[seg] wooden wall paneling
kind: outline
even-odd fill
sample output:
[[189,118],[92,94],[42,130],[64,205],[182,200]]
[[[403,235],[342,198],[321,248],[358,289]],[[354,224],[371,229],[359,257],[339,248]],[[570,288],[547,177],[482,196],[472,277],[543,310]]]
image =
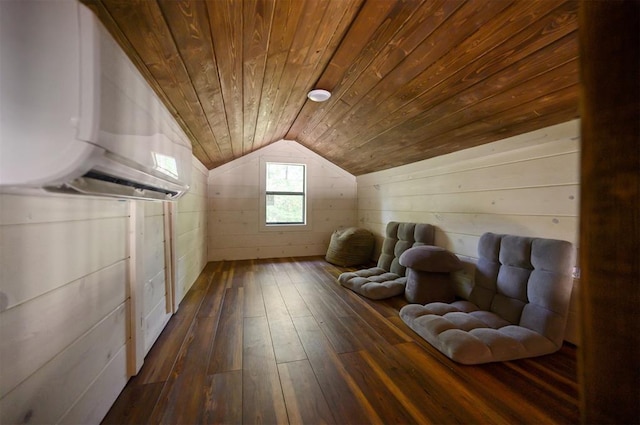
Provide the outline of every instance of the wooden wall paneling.
[[145,281],[143,300],[143,308],[145,319],[149,314],[159,303],[163,303],[166,307],[166,283],[165,281],[166,271],[163,267],[155,276]]
[[[325,253],[331,233],[337,228],[353,226],[356,222],[356,191],[355,178],[297,143],[289,141],[279,141],[209,173],[208,250],[209,260],[228,259],[271,258],[292,255],[317,255]],[[284,228],[275,230],[261,231],[260,212],[260,162],[254,159],[259,157],[306,163],[308,168],[308,215],[311,224],[309,229]],[[234,180],[236,176],[242,180],[240,185]],[[337,198],[335,205],[332,198]]]
[[[517,73],[520,85],[510,84],[512,88],[507,90],[504,86],[500,94],[496,94],[496,88],[487,83],[482,83],[481,88],[474,86],[441,103],[425,109],[411,121],[402,122],[384,134],[397,140],[400,146],[407,148],[433,138],[440,138],[443,143],[451,143],[449,139],[441,136],[447,132],[463,128],[467,125],[512,109],[510,100],[518,98],[522,105],[539,98],[547,98],[557,91],[561,96],[560,90],[569,88],[570,92],[577,96],[578,68],[576,59],[551,70],[545,60],[547,55],[541,54],[538,61],[532,63],[528,61],[524,64],[517,63],[505,69],[502,73],[505,77],[499,81],[514,81],[513,73]],[[349,145],[348,152],[342,152],[343,155],[349,155],[362,148],[373,149],[381,154],[385,154],[380,136]],[[553,78],[540,73],[540,69],[553,74]],[[527,77],[526,72],[535,77]],[[504,120],[508,123],[514,121]],[[520,106],[515,109],[524,108]]]
[[[496,115],[473,122],[466,126],[453,129],[447,133],[438,135],[438,140],[448,140],[443,144],[430,144],[425,140],[410,145],[403,151],[406,158],[416,161],[424,157],[424,151],[429,149],[429,157],[444,155],[455,151],[464,144],[468,148],[521,134],[520,131],[532,131],[548,125],[576,119],[579,115],[576,98],[576,91],[579,87],[577,83],[556,92],[551,96],[543,96]],[[359,172],[370,172],[372,161],[360,161]],[[386,161],[384,165],[377,168],[389,168],[401,165],[403,161]],[[378,153],[381,159],[390,153],[383,149]],[[496,125],[500,126],[500,130],[496,131]]]
[[495,214],[556,215],[577,215],[579,204],[579,185],[574,185],[500,190],[491,190],[484,192],[469,192],[463,198],[456,194],[444,194],[405,196],[389,199],[364,199],[358,202],[360,209],[431,211],[462,213],[491,213]]
[[213,48],[212,33],[208,17],[207,4],[201,1],[183,2],[160,0],[158,3],[163,14],[167,18],[167,24],[176,44],[207,121],[212,130],[214,141],[224,161],[230,160],[233,156],[230,132],[220,79],[217,71],[218,67],[216,55]]
[[165,236],[164,250],[165,268],[165,274],[164,278],[165,286],[165,309],[166,313],[176,313],[179,303],[176,298],[176,262],[174,244],[173,208],[173,204],[168,202],[163,202],[163,232]]
[[252,0],[243,3],[243,37],[242,41],[243,65],[243,127],[243,153],[248,153],[254,150],[255,136],[264,81],[267,57],[276,2],[269,0]]
[[[327,66],[318,80],[317,87],[331,89],[333,96],[339,96],[342,77],[346,74],[348,68],[352,66],[357,57],[364,49],[364,45],[369,42],[381,23],[386,19],[391,9],[398,7],[397,2],[391,1],[383,2],[363,2],[359,11]],[[286,138],[293,140],[300,140],[300,135],[303,129],[308,126],[312,119],[326,114],[328,103],[318,104],[311,102],[305,103],[298,116],[287,133]],[[358,18],[365,15],[367,19]],[[313,125],[317,125],[315,119]]]
[[[548,16],[544,16],[549,9],[549,2],[542,3],[534,2],[525,7],[519,7],[514,15],[514,8],[507,8],[493,18],[491,25],[482,25],[476,33],[450,48],[434,62],[416,62],[428,65],[416,78],[411,79],[404,75],[402,66],[393,71],[400,77],[383,79],[377,90],[372,90],[365,102],[361,102],[341,123],[340,131],[334,131],[333,135],[342,134],[349,140],[349,145],[354,142],[360,144],[393,125],[413,119],[420,113],[450,97],[533,53],[546,42],[550,43],[562,37],[571,26],[553,25],[548,22],[576,22],[576,3],[566,3]],[[572,47],[566,52],[575,58],[576,47],[574,38],[569,37],[564,43]],[[327,143],[336,142],[336,138],[324,136],[317,138],[318,143]],[[538,43],[530,44],[531,33],[539,34],[542,38]],[[362,128],[352,124],[365,119],[372,124]],[[494,25],[500,27],[502,31],[495,31]],[[488,52],[482,55],[476,55],[478,51]],[[445,47],[450,45],[444,43],[438,43]],[[527,32],[520,32],[524,28],[528,28]],[[505,40],[505,34],[510,34],[509,38]]]
[[265,67],[260,105],[257,118],[254,140],[254,149],[274,141],[267,139],[267,132],[271,121],[276,119],[270,115],[275,110],[281,95],[280,88],[288,58],[289,53],[292,47],[303,11],[312,7],[307,7],[307,1],[285,0],[277,1],[275,5],[271,28],[272,33],[270,37]]
[[128,259],[126,293],[127,299],[129,332],[126,350],[128,376],[134,376],[140,371],[145,357],[145,317],[144,304],[145,268],[145,219],[144,204],[140,201],[131,201],[129,205],[129,216],[127,249]]
[[[61,221],[62,222],[0,226],[0,261],[2,265],[3,289],[6,299],[3,306],[6,309],[24,302],[98,270],[113,264],[125,258],[126,217],[115,217],[101,220]],[[38,258],[38,267],[33,267],[32,258]]]
[[94,378],[99,375],[104,366],[108,364],[114,353],[118,352],[125,344],[127,337],[126,308],[125,303],[121,304],[93,327],[86,332],[29,377],[0,399],[0,408],[3,423],[48,423],[57,422],[93,382]]
[[581,422],[586,423],[640,423],[640,317],[637,306],[640,301],[640,222],[640,150],[639,146],[640,128],[640,47],[637,30],[640,25],[640,4],[636,1],[615,2],[582,2],[580,13],[580,51],[582,78],[582,194],[580,235],[581,239],[580,265],[582,269],[581,306],[581,323],[582,345],[579,353],[579,371]]
[[223,64],[223,67],[218,67],[218,72],[226,113],[226,117],[228,125],[232,151],[235,157],[243,154],[243,124],[244,116],[243,109],[235,106],[243,104],[243,82],[241,77],[243,73],[243,3],[237,3],[230,0],[207,0],[206,5],[216,61]]
[[577,119],[486,144],[436,157],[395,168],[358,176],[358,192],[364,187],[371,187],[383,180],[387,183],[456,172],[522,161],[556,155],[579,152],[580,144],[579,139],[580,127],[580,121]]
[[452,173],[445,173],[419,178],[414,177],[405,181],[396,183],[382,183],[375,187],[364,188],[358,191],[362,195],[369,194],[382,197],[393,196],[465,192],[491,190],[504,190],[523,187],[537,187],[555,185],[570,185],[579,183],[579,155],[576,153],[562,154],[550,157],[536,158],[503,164],[499,164]]
[[65,348],[124,302],[126,298],[126,266],[124,260],[114,264],[12,308],[2,312],[2,344],[0,348],[0,356],[2,360],[2,373],[0,373],[0,397],[4,395],[39,369]]
[[[359,103],[380,79],[384,78],[389,71],[390,63],[397,64],[401,62],[425,39],[456,10],[463,4],[457,1],[445,2],[435,2],[423,3],[418,9],[412,4],[393,3],[394,7],[389,9],[389,14],[385,17],[386,25],[372,26],[376,31],[368,40],[364,37],[362,48],[345,73],[337,86],[334,100],[324,108],[325,113],[318,114],[312,118],[312,122],[299,135],[304,142],[318,140],[327,129],[327,125],[318,125],[324,121],[331,122],[338,117],[344,117],[352,107]],[[348,44],[343,44],[344,48],[348,48]],[[349,90],[356,86],[358,90]],[[431,48],[438,49],[436,45]]]
[[[321,23],[312,39],[306,58],[300,61],[294,56],[292,63],[296,65],[302,65],[292,85],[292,89],[287,100],[282,107],[277,126],[271,136],[265,140],[275,140],[285,137],[304,105],[312,102],[307,99],[307,93],[309,89],[314,87],[342,39],[352,23],[354,18],[359,10],[363,0],[323,2],[328,4]],[[292,48],[294,55],[296,48],[295,40]],[[300,22],[301,27],[305,29],[305,22]],[[288,69],[293,68],[289,64]],[[306,26],[307,30],[312,27]],[[298,36],[296,40],[302,38]]]
[[[374,232],[377,240],[374,259],[379,253],[386,223],[392,221],[428,222],[436,226],[436,244],[452,251],[461,256],[473,259],[477,257],[478,238],[486,231],[568,240],[578,246],[580,242],[577,230],[579,201],[578,168],[578,130],[575,121],[561,125],[543,129],[527,134],[409,165],[358,177],[358,224]],[[575,295],[570,309],[573,315],[565,336],[570,342],[577,342],[575,314],[577,306]]]
[[64,416],[59,423],[72,425],[82,423],[96,423],[102,420],[109,410],[114,401],[127,383],[129,376],[125,371],[127,362],[127,348],[123,346],[120,350],[114,353],[111,360],[96,379],[93,384],[82,396],[78,401]]
[[0,205],[0,225],[10,225],[36,223],[47,223],[123,217],[128,214],[126,202],[115,202],[111,199],[107,200],[96,198],[50,197],[21,195],[2,194]]
[[[144,274],[145,282],[151,279],[164,269],[164,219],[163,215],[149,216],[144,216]],[[140,204],[144,207],[144,204]]]
[[144,336],[144,353],[147,354],[153,345],[171,317],[171,313],[167,313],[166,308],[166,301],[164,297],[145,315]]
[[[300,93],[298,85],[300,75],[304,72],[313,74],[313,67],[308,66],[313,63],[313,59],[325,46],[316,42],[320,39],[326,40],[327,33],[340,20],[330,21],[326,14],[328,10],[333,9],[332,5],[338,3],[314,0],[305,0],[304,5],[296,24],[296,31],[287,52],[286,59],[280,78],[280,83],[272,106],[275,114],[266,124],[264,133],[260,139],[264,141],[272,141],[282,139],[295,116],[289,121],[284,115],[290,104],[301,105],[306,97],[306,92]],[[289,124],[282,134],[277,133],[281,120]],[[299,110],[299,105],[295,111]]]

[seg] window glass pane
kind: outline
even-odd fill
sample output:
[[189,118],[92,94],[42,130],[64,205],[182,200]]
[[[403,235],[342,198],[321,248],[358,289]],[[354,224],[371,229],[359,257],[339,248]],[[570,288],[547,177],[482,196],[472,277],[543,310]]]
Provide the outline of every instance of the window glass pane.
[[270,192],[274,191],[281,192],[304,192],[304,165],[289,164],[267,163],[267,168],[266,191]]
[[304,224],[304,195],[278,195],[268,194],[266,197],[266,224],[287,223]]

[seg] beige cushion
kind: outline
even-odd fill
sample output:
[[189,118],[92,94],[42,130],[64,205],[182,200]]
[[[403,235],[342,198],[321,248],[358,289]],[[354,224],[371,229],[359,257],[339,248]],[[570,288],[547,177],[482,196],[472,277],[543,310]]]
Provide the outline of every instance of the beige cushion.
[[333,232],[325,258],[327,262],[344,267],[360,265],[368,263],[372,253],[375,241],[372,233],[366,229],[362,228],[351,227],[344,229],[340,229]]

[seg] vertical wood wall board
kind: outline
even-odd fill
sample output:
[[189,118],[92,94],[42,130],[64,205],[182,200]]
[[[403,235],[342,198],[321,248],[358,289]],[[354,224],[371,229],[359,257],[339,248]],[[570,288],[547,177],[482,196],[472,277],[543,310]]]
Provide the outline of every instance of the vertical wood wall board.
[[129,203],[128,242],[128,254],[127,287],[129,337],[127,344],[127,372],[129,377],[137,374],[142,366],[144,357],[144,306],[145,264],[145,204],[142,200]]
[[2,343],[0,347],[0,398],[32,374],[120,305],[125,302],[127,277],[125,260],[56,289],[15,307],[0,313],[0,339]]
[[127,331],[125,304],[122,303],[97,324],[34,373],[0,400],[0,422],[7,424],[30,423],[56,423],[84,392],[109,361],[126,343]]
[[164,214],[163,209],[163,202],[158,201],[154,201],[150,202],[143,202],[144,208],[145,217],[152,217],[161,216]]
[[22,195],[0,194],[0,225],[8,225],[65,221],[74,221],[120,217],[127,216],[127,201],[120,201],[109,199],[98,199],[73,196],[38,196]]
[[164,296],[149,312],[145,318],[144,347],[145,357],[171,317],[171,314],[166,313],[166,305]]
[[[0,283],[4,301],[0,307],[6,309],[31,299],[117,262],[125,258],[126,216],[106,219],[0,226]],[[37,259],[38,266],[34,267],[33,259]]]
[[149,279],[145,282],[143,298],[143,312],[145,319],[158,303],[165,300],[166,290],[165,274],[166,274],[164,267],[153,278]]
[[100,374],[88,388],[76,403],[64,416],[59,423],[73,425],[99,423],[104,417],[126,384],[129,377],[125,371],[127,359],[126,348],[122,347],[118,352],[114,353],[112,359],[104,368]]
[[208,171],[195,158],[192,170],[192,180],[193,184],[188,194],[177,202],[172,220],[175,256],[176,303],[178,303],[191,287],[206,264],[207,238],[207,215]]

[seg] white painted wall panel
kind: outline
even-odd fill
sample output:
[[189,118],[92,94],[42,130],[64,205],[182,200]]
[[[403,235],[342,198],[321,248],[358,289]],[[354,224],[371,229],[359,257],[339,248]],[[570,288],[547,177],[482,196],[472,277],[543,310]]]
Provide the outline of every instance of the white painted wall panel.
[[191,187],[189,193],[179,200],[177,204],[175,221],[176,225],[175,239],[176,259],[177,264],[176,271],[177,301],[179,302],[191,287],[206,264],[207,260],[207,202],[208,184],[207,180],[208,170],[198,161],[194,157],[192,170]]
[[[208,209],[208,240],[209,260],[271,258],[318,255],[325,254],[332,232],[337,229],[356,225],[356,178],[295,142],[280,141],[215,169],[209,172]],[[309,226],[303,230],[291,228],[285,229],[265,229],[261,222],[260,201],[262,196],[260,188],[260,169],[261,159],[273,160],[307,164],[308,204]]]
[[85,391],[100,373],[111,357],[121,349],[126,339],[127,329],[125,303],[120,306],[87,332],[85,337],[78,338],[75,342],[53,358],[28,379],[24,381],[0,400],[0,412],[2,412],[3,423],[48,423],[57,422]]
[[[95,409],[98,404],[110,406],[123,387],[127,376],[126,362],[113,362],[120,352],[124,353],[127,339],[127,239],[129,201],[73,197],[0,195],[0,423],[57,423],[72,409],[97,423],[101,420],[105,410]],[[100,380],[108,366],[113,375],[122,377],[118,382]],[[83,401],[88,393],[101,394],[101,400],[90,405]],[[85,416],[88,411],[95,411],[97,416]]]
[[[485,231],[568,240],[578,247],[579,195],[579,122],[573,121],[511,138],[412,164],[357,177],[358,209],[358,225],[370,229],[376,236],[378,254],[386,223],[390,221],[426,222],[437,226],[436,243],[473,262],[477,255],[477,242]],[[566,338],[576,343],[575,323],[570,321]],[[575,319],[576,303],[575,296],[571,308],[571,317]]]

